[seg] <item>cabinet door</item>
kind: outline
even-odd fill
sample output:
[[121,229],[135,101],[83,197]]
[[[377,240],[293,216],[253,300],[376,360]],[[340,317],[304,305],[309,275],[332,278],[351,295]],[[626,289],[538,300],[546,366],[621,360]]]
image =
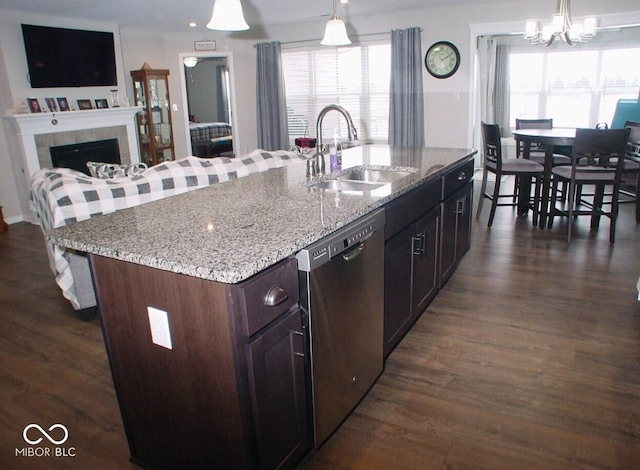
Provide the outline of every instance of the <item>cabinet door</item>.
[[256,336],[248,345],[249,375],[259,462],[260,468],[270,469],[293,466],[306,452],[310,445],[310,437],[307,402],[305,356],[306,330],[303,326],[302,311],[298,309],[285,315]]
[[411,287],[413,247],[414,243],[414,225],[411,224],[385,243],[385,272],[384,317],[384,353],[385,357],[390,353],[411,325]]
[[412,269],[413,276],[412,283],[412,316],[417,317],[424,311],[428,304],[436,295],[438,288],[438,268],[437,264],[439,208],[435,208],[422,218],[417,221],[413,238]]
[[448,198],[442,203],[441,224],[440,274],[440,288],[447,281],[454,271],[459,261],[470,246],[470,240],[472,195],[473,183],[467,183]]
[[470,248],[471,236],[471,218],[473,203],[473,182],[469,183],[459,191],[458,214],[456,236],[456,262],[459,262],[463,256]]

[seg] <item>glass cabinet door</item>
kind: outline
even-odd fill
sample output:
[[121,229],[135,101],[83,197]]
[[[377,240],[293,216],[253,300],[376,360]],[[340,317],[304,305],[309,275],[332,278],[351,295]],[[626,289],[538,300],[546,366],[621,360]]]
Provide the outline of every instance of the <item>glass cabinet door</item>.
[[137,116],[138,132],[141,157],[142,161],[150,166],[174,159],[174,147],[173,142],[168,78],[169,70],[155,70],[143,67],[143,69],[131,72],[133,80],[136,105],[143,107]]

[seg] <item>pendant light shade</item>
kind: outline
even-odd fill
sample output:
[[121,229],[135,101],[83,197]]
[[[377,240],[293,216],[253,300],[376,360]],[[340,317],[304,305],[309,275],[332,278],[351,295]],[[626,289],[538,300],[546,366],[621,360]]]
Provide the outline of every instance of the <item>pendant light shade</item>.
[[352,44],[347,34],[345,23],[338,17],[336,0],[333,0],[333,14],[331,19],[326,24],[324,36],[321,42],[321,45],[330,46],[339,46]]
[[321,45],[332,46],[348,45],[352,43],[347,34],[345,23],[337,17],[335,17],[328,21],[326,25],[324,36],[321,42]]
[[196,66],[198,62],[198,59],[195,57],[185,57],[183,60],[184,65],[187,67],[191,68]]
[[242,6],[240,0],[214,0],[213,12],[210,20],[206,27],[209,29],[225,31],[237,31],[248,30],[249,26],[246,22],[244,18]]

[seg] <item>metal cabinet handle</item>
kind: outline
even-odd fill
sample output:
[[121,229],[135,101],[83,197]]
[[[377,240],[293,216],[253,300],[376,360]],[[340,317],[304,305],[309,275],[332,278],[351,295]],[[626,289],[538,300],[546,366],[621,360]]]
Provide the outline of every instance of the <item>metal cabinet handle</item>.
[[426,250],[426,232],[424,231],[417,235],[412,237],[412,253],[415,255],[423,255]]
[[460,171],[457,178],[459,180],[457,181],[462,181],[466,179],[467,177],[467,175],[465,171]]
[[270,307],[274,307],[284,302],[288,299],[288,295],[284,289],[278,286],[273,286],[267,293],[264,300],[264,305]]
[[461,197],[463,198],[459,198],[456,202],[456,213],[459,214],[463,215],[465,213],[466,201],[466,197]]
[[[290,334],[290,335],[294,335],[303,337],[305,333],[297,331],[293,330],[289,330]],[[294,351],[294,355],[295,355],[299,357],[305,357],[305,354],[302,352]]]

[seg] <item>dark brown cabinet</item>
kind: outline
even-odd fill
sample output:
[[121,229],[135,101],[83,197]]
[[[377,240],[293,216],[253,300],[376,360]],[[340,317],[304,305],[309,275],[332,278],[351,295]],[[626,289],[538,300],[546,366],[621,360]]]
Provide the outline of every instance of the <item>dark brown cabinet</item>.
[[470,247],[473,167],[473,160],[469,160],[445,173],[442,177],[433,180],[386,204],[385,251],[384,353],[387,357],[424,311],[440,289],[455,270],[460,260]]
[[385,357],[389,354],[421,314],[436,294],[438,289],[437,265],[440,182],[438,180],[429,183],[388,204],[386,208],[387,224],[385,231],[386,236],[385,251],[385,300],[384,323],[384,351]]
[[287,467],[301,459],[310,447],[310,432],[307,417],[307,398],[305,384],[305,358],[307,357],[302,312],[299,308],[277,320],[275,325],[267,328],[248,344],[249,382],[256,427],[255,432],[260,468],[271,469]]
[[[131,460],[147,468],[227,468],[242,469],[292,467],[309,448],[309,426],[306,395],[308,335],[298,303],[297,263],[294,259],[282,262],[246,282],[231,286],[94,255],[90,255],[101,315],[104,337],[131,454]],[[149,307],[166,312],[171,348],[161,346],[152,340]],[[140,280],[144,280],[145,288],[139,290]]]
[[290,260],[274,267],[232,290],[232,297],[237,300],[236,319],[238,330],[243,332],[242,342],[246,357],[249,390],[251,402],[259,469],[289,468],[299,461],[311,447],[309,411],[307,395],[308,359],[308,328],[299,305],[299,290],[297,264],[296,260]]
[[473,199],[473,160],[448,173],[443,179],[443,191],[444,199],[442,204],[441,221],[440,273],[439,287],[442,287],[454,272],[460,260],[470,247],[471,233],[471,218]]

